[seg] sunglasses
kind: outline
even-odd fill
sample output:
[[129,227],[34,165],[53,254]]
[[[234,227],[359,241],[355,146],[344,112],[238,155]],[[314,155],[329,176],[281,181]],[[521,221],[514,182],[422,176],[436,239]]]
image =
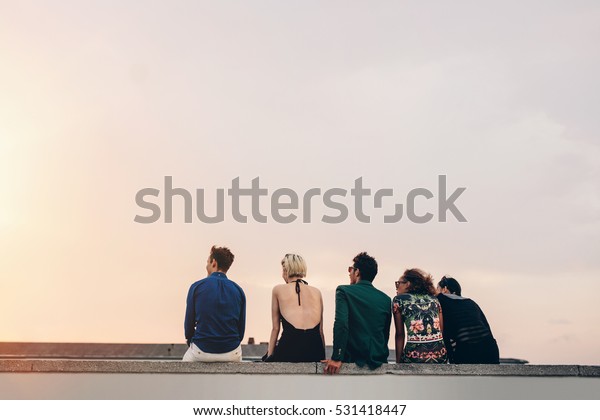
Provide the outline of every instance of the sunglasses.
[[348,269],[348,273],[351,273],[352,271],[357,269],[357,268],[353,266],[349,266]]
[[395,287],[398,288],[400,284],[404,284],[409,282],[405,280],[397,280],[399,281],[395,281]]

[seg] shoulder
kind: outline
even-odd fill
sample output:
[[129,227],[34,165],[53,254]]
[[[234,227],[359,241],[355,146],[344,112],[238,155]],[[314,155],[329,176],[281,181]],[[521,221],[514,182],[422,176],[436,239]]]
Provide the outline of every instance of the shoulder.
[[221,280],[221,284],[225,284],[226,285],[226,289],[232,290],[234,289],[238,291],[242,297],[246,297],[245,296],[244,292],[241,286],[231,279],[227,278],[223,278],[225,279],[219,279]]
[[391,299],[389,295],[382,291],[378,289],[374,288],[376,292],[376,293],[380,298],[389,302],[391,302]]
[[413,295],[412,295],[408,293],[402,293],[404,294],[400,294],[394,297],[394,301],[397,302],[404,302],[413,300]]
[[243,295],[244,295],[244,293],[243,289],[240,285],[233,281],[231,281],[237,290]]
[[273,296],[274,295],[278,295],[283,291],[286,286],[286,284],[276,284],[272,289]]
[[338,285],[336,289],[336,297],[343,296],[345,296],[347,293],[352,291],[352,285]]
[[190,291],[195,289],[199,286],[205,283],[207,279],[206,278],[195,281],[191,284],[189,288]]
[[441,293],[435,296],[440,303],[446,305],[450,305],[461,304],[466,301],[471,300],[453,294],[449,294]]
[[423,295],[418,296],[410,293],[404,293],[396,296],[392,302],[397,303],[402,307],[408,307],[412,305],[419,304],[425,304],[431,301],[425,297],[425,300],[421,299]]
[[367,298],[371,301],[373,305],[379,307],[384,308],[384,307],[389,309],[392,305],[392,301],[391,297],[382,291],[373,287],[372,290],[373,290]]
[[469,298],[464,298],[459,302],[465,302],[464,304],[465,306],[468,305],[472,307],[476,310],[480,312],[482,312],[482,311],[478,304],[473,300]]
[[341,284],[343,285],[338,285],[336,289],[336,292],[347,293],[353,293],[360,292],[360,287],[359,287],[355,284]]
[[306,287],[314,293],[320,296],[321,294],[320,290],[317,287],[309,285],[305,285],[304,287]]

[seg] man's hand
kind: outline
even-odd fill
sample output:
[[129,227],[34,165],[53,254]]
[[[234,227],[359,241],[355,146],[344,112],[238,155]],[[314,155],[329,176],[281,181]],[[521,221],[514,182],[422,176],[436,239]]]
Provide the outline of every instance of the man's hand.
[[337,374],[339,371],[343,363],[342,361],[336,361],[329,359],[328,359],[320,361],[323,363],[327,363],[326,364],[324,368],[324,373],[329,374]]

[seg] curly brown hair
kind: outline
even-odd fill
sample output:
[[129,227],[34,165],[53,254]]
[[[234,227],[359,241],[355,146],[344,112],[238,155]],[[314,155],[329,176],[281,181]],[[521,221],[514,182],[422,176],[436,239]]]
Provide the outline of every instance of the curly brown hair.
[[418,268],[406,269],[401,278],[403,280],[409,282],[409,286],[407,292],[413,294],[426,294],[431,296],[435,296],[436,292],[435,288],[433,284],[433,279],[431,275]]

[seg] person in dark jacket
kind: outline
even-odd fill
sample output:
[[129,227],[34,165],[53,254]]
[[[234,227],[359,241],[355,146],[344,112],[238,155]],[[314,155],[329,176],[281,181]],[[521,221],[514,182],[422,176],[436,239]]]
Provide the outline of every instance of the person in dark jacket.
[[377,262],[373,257],[364,252],[359,254],[353,259],[353,263],[348,269],[350,284],[338,286],[336,290],[336,302],[335,319],[333,333],[333,350],[331,359],[325,360],[324,372],[328,374],[334,374],[338,373],[343,363],[355,363],[359,366],[367,366],[371,369],[377,368],[387,361],[389,355],[388,342],[392,315],[391,310],[391,299],[384,293],[374,287],[372,283],[378,271]]
[[461,296],[461,285],[453,278],[444,276],[437,285],[438,298],[444,315],[444,324],[443,335],[450,363],[459,364],[499,364],[499,350],[485,315],[475,301]]

